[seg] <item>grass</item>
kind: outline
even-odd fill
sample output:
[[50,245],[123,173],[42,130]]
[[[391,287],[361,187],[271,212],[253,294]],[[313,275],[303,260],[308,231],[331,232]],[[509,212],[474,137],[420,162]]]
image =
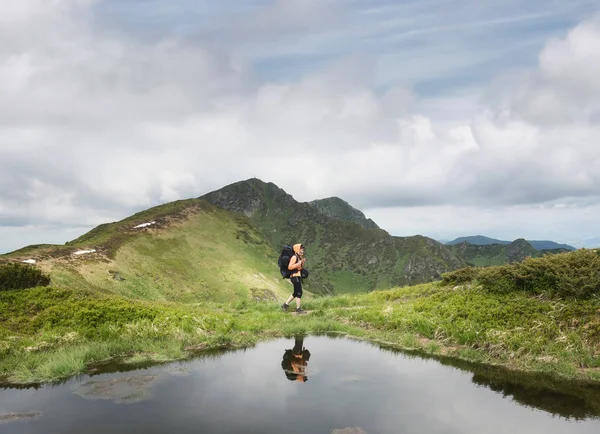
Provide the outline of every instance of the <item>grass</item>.
[[[230,214],[204,202],[205,209],[187,209],[185,218],[181,221],[161,222],[169,228],[152,229],[129,235],[127,241],[120,244],[119,249],[110,256],[98,255],[43,260],[38,265],[51,276],[53,286],[74,289],[89,288],[95,291],[138,300],[196,303],[209,301],[234,302],[253,299],[252,287],[269,298],[282,297],[288,294],[289,285],[272,272],[277,260],[277,253],[268,246],[259,232],[244,218],[235,218]],[[105,240],[108,235],[128,228],[122,223],[119,228],[105,227],[103,232],[99,230],[85,239]],[[138,216],[130,225],[142,221]]]
[[134,300],[114,295],[89,291],[44,287],[0,293],[0,376],[13,383],[51,381],[86,372],[94,364],[114,358],[124,358],[132,362],[177,360],[193,356],[195,348],[205,349],[249,346],[261,340],[304,333],[339,333],[425,354],[507,367],[521,371],[544,372],[561,377],[600,381],[600,302],[596,300],[557,300],[534,297],[524,291],[508,294],[490,293],[476,286],[445,287],[436,282],[422,285],[358,295],[352,294],[333,297],[307,297],[304,307],[312,312],[304,317],[279,312],[278,303],[245,299],[230,303],[208,302],[184,304],[158,300]]

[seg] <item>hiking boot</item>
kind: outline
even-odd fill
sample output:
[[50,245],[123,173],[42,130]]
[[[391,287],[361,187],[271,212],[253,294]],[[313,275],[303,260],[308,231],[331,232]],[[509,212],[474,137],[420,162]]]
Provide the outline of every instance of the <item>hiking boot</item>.
[[285,303],[281,305],[281,308],[285,311],[287,312],[289,305]]
[[304,314],[307,312],[301,308],[297,308],[296,311],[297,314]]

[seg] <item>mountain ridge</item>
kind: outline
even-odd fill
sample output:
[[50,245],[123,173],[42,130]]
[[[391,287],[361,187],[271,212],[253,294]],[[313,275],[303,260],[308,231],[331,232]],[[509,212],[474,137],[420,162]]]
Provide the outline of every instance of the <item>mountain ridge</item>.
[[475,245],[465,241],[450,246],[455,252],[466,260],[471,265],[480,267],[484,267],[514,263],[523,261],[526,257],[541,257],[546,253],[535,250],[525,239],[518,239],[507,245],[501,244]]
[[74,240],[59,246],[31,246],[0,256],[0,261],[22,262],[27,259],[33,259],[36,266],[49,274],[54,285],[72,289],[84,288],[101,293],[113,293],[128,298],[155,301],[169,301],[187,303],[256,300],[277,300],[288,295],[288,285],[273,273],[272,258],[277,256],[254,224],[245,216],[229,212],[200,199],[188,199],[160,205],[138,213],[117,222],[102,224]]
[[[509,245],[517,240],[509,241],[496,239],[481,235],[476,235],[474,236],[469,236],[459,237],[453,240],[443,243],[446,245],[455,245],[463,242],[467,242],[473,245],[490,245],[494,244]],[[577,249],[570,245],[547,240],[525,240],[535,249],[539,251],[546,250],[560,249],[575,250]]]
[[102,224],[83,235],[62,245],[34,245],[0,256],[0,261],[42,261],[37,265],[53,274],[53,279],[68,287],[88,285],[102,291],[123,293],[131,297],[185,301],[236,299],[247,299],[259,293],[272,298],[288,290],[278,273],[276,256],[283,245],[301,242],[307,246],[307,258],[311,276],[306,282],[307,293],[326,294],[361,292],[427,282],[439,279],[443,273],[471,265],[486,266],[507,263],[545,254],[534,250],[525,240],[517,240],[510,245],[474,246],[469,244],[447,245],[421,235],[398,237],[391,235],[340,198],[330,198],[309,202],[298,202],[288,193],[273,183],[253,178],[230,184],[197,198],[170,202],[137,213],[118,222]]

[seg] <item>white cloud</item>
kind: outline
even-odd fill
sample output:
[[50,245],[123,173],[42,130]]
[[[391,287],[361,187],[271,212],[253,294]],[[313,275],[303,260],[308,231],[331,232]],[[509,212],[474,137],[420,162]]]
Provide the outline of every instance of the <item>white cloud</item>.
[[573,29],[565,38],[558,38],[550,40],[539,56],[539,65],[537,69],[527,73],[513,81],[498,87],[492,97],[492,103],[500,116],[518,118],[543,126],[553,126],[557,124],[591,124],[598,125],[600,121],[600,41],[600,16],[596,16]]
[[[0,225],[64,225],[86,227],[167,201],[199,195],[230,182],[254,176],[276,183],[301,200],[336,194],[361,207],[437,206],[505,206],[600,195],[600,152],[596,146],[600,138],[600,23],[597,18],[582,23],[564,38],[550,41],[541,53],[538,67],[512,82],[493,85],[477,110],[470,97],[462,113],[477,111],[472,117],[441,120],[417,109],[424,106],[409,88],[395,87],[383,93],[373,91],[377,66],[365,64],[361,57],[349,57],[317,73],[289,83],[260,83],[250,67],[231,52],[217,52],[209,46],[171,38],[155,44],[94,27],[87,1],[30,1],[10,10],[0,25],[0,160]],[[299,4],[299,27],[317,12]],[[276,3],[274,12],[280,13],[285,3]],[[587,220],[587,230],[599,229]],[[414,208],[426,214],[428,208]]]
[[280,37],[296,33],[312,32],[340,22],[344,14],[343,3],[339,0],[276,0],[266,7],[258,9],[254,12],[242,17],[235,24],[238,29],[237,34],[245,39],[272,38],[274,34]]
[[[597,217],[600,210],[600,204],[582,206],[571,199],[569,204],[557,207],[553,204],[476,207],[444,205],[425,207],[411,207],[400,210],[392,208],[379,208],[365,210],[365,215],[373,220],[390,232],[399,236],[408,236],[416,234],[426,235],[434,238],[451,240],[466,235],[484,235],[499,239],[511,241],[518,238],[526,238],[532,240],[541,240],[548,239],[558,242],[568,243],[576,247],[585,244],[574,235],[581,228],[597,228]],[[600,245],[600,240],[596,239],[594,243],[589,243],[588,246]]]

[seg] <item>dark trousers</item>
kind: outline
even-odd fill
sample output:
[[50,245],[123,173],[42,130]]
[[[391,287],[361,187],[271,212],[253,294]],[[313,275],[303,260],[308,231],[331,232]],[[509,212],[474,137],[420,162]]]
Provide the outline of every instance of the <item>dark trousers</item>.
[[300,298],[302,297],[302,285],[301,278],[299,277],[292,277],[291,280],[292,283],[294,288],[293,297]]

